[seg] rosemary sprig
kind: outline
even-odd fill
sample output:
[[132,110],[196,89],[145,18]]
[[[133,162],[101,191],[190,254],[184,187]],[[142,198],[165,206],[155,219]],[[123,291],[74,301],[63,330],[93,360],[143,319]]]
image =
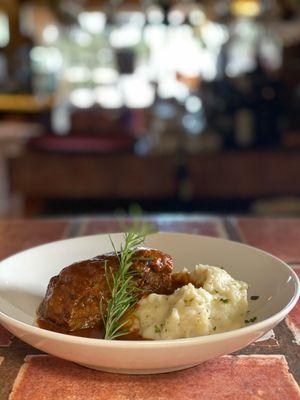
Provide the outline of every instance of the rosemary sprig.
[[107,302],[107,306],[106,311],[103,303],[103,299],[100,300],[100,309],[102,316],[105,332],[104,339],[112,340],[129,332],[125,327],[130,318],[130,311],[132,308],[138,301],[140,289],[136,286],[135,279],[139,271],[133,270],[131,268],[133,261],[135,251],[142,245],[148,232],[144,229],[139,231],[132,230],[124,234],[124,243],[121,247],[120,252],[118,252],[110,236],[110,239],[113,249],[119,261],[119,269],[114,273],[105,263],[105,274],[107,283],[111,293],[111,297]]

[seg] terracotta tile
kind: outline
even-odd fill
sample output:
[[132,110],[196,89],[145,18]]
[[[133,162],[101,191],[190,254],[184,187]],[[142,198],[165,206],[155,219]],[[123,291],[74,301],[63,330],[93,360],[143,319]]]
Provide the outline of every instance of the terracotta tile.
[[79,236],[84,235],[90,235],[104,233],[110,233],[119,232],[123,229],[120,228],[120,223],[118,219],[114,218],[103,218],[99,219],[95,218],[96,219],[91,219],[83,220],[81,224],[81,227],[78,233]]
[[[295,339],[295,343],[299,345],[300,345],[300,299],[298,302],[291,312],[290,312],[285,321],[287,325],[293,334]],[[299,278],[300,278],[300,264],[299,266],[295,266],[294,268]]]
[[256,347],[258,346],[261,349],[270,349],[279,347],[279,345],[278,341],[275,336],[275,332],[272,330],[268,332],[256,341],[249,346]]
[[236,223],[242,239],[245,242],[251,245],[262,249],[290,263],[295,263],[300,261],[300,218],[292,218],[294,219],[282,218],[275,219],[267,218],[238,218]]
[[273,330],[271,330],[257,340],[256,342],[263,342],[263,341],[275,339],[275,334]]
[[15,382],[10,400],[43,400],[72,400],[134,400],[194,400],[198,399],[213,400],[229,399],[234,400],[288,400],[300,400],[300,391],[293,377],[289,372],[284,356],[279,355],[265,356],[226,356],[187,370],[159,375],[137,376],[111,374],[90,370],[60,359],[44,355],[46,356],[28,356]]
[[11,221],[0,221],[0,258],[6,257],[16,252],[48,242],[58,240],[64,238],[67,233],[69,222],[62,220],[15,220]]
[[[216,237],[226,237],[226,232],[220,220],[216,218],[202,217],[193,216],[187,217],[178,216],[178,215],[176,216],[159,216],[155,218],[145,218],[144,220],[154,224],[156,229],[162,231],[181,232],[206,235]],[[82,227],[80,230],[80,234],[84,235],[109,232],[117,232],[122,231],[122,223],[116,218],[104,218],[100,220],[100,219],[87,220],[82,223]]]
[[[40,244],[64,238],[67,234],[69,223],[68,221],[58,220],[13,220],[11,221],[0,221],[0,259],[7,257],[12,254]],[[9,346],[12,335],[0,326],[0,346]]]
[[0,325],[0,347],[8,347],[11,343],[11,338],[14,336],[9,332],[5,329],[5,328]]

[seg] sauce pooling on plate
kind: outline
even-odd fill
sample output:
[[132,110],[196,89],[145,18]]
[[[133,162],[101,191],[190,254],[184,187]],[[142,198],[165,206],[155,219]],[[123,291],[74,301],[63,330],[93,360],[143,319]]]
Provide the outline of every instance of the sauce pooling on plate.
[[[36,322],[38,327],[55,332],[60,333],[76,336],[97,339],[104,339],[104,332],[99,326],[97,327],[82,329],[75,330],[70,332],[66,329],[48,321],[38,318]],[[120,340],[148,340],[143,338],[136,332],[130,332],[125,335],[118,338]]]
[[[191,271],[173,272],[173,262],[171,256],[158,250],[138,247],[132,254],[132,258],[127,266],[130,271],[121,282],[122,270],[120,253],[110,253],[75,263],[63,269],[58,275],[51,278],[44,298],[38,310],[37,325],[41,328],[70,335],[99,339],[140,340],[162,340],[186,338],[214,334],[240,328],[247,322],[245,318],[248,308],[247,293],[248,285],[244,282],[236,280],[222,268],[199,264]],[[125,297],[132,290],[132,298]],[[122,335],[124,329],[128,334]]]

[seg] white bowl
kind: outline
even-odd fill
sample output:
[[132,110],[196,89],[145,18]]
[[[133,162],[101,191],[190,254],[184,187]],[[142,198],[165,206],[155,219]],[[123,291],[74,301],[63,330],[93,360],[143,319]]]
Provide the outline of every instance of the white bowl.
[[[173,256],[176,271],[186,267],[191,270],[198,263],[223,267],[235,278],[250,283],[249,296],[258,295],[259,299],[255,301],[249,300],[250,306],[249,318],[257,316],[256,323],[232,331],[206,336],[184,339],[157,341],[111,341],[78,337],[53,332],[38,328],[35,324],[36,310],[44,295],[50,278],[59,273],[62,268],[76,261],[86,259],[112,250],[107,234],[83,237],[55,242],[30,249],[10,257],[0,263],[0,322],[17,337],[35,347],[50,354],[96,369],[112,372],[134,374],[159,373],[187,368],[212,358],[230,353],[243,347],[258,339],[282,320],[295,305],[299,296],[299,282],[297,276],[284,262],[269,254],[249,246],[225,240],[195,235],[168,233],[159,233],[147,237],[147,245],[161,250]],[[119,245],[122,240],[122,234],[112,234],[113,241]]]

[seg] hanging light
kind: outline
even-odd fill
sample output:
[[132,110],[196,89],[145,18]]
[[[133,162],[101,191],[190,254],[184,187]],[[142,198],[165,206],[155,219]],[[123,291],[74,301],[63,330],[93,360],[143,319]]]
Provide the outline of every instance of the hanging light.
[[259,0],[234,0],[231,4],[231,11],[234,15],[238,16],[255,17],[259,15],[261,11],[261,5]]

